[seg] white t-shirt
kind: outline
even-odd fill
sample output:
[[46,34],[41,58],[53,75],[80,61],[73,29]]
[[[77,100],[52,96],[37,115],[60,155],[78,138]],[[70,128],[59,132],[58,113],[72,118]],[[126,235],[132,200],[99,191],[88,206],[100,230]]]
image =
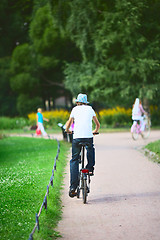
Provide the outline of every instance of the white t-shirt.
[[96,116],[95,111],[93,110],[91,106],[85,105],[81,105],[74,107],[71,112],[70,117],[73,118],[74,118],[74,131],[73,138],[91,138],[93,137],[92,130],[92,122],[93,116]]

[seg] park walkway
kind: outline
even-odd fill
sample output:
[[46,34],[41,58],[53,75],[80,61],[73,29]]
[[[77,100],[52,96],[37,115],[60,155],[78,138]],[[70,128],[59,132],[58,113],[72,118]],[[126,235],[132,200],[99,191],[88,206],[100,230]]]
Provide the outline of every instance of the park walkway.
[[130,133],[108,133],[95,136],[96,158],[96,164],[95,175],[92,179],[91,184],[91,192],[88,197],[88,204],[83,204],[81,199],[73,198],[69,198],[68,194],[69,186],[69,161],[70,155],[68,158],[68,165],[66,169],[66,173],[64,182],[65,186],[63,192],[63,214],[62,219],[59,224],[57,229],[65,240],[160,240],[160,166],[157,164],[150,161],[144,155],[141,149],[144,146],[149,142],[160,139],[160,131],[152,131],[149,140],[144,140],[140,138],[136,141],[132,140]]

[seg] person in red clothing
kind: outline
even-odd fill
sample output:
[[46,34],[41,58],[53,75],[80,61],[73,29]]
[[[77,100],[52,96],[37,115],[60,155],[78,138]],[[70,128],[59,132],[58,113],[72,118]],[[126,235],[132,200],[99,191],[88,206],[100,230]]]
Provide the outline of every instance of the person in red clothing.
[[40,108],[38,108],[37,111],[36,120],[37,118],[37,127],[41,132],[43,136],[47,136],[47,134],[44,128],[43,124],[43,120],[48,121],[46,122],[50,121],[48,119],[43,117],[42,113],[42,109]]

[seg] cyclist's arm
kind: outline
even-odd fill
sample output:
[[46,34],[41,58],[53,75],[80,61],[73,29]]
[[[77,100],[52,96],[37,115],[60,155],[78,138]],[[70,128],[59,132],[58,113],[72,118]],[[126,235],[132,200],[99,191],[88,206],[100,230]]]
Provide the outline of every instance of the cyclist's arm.
[[144,109],[141,103],[140,108],[141,112],[146,115],[147,115],[147,113]]
[[68,121],[66,123],[66,130],[64,131],[68,132],[72,132],[68,129],[72,126],[70,125],[72,124],[74,119],[70,117]]
[[93,121],[95,122],[96,126],[95,131],[94,129],[93,133],[97,133],[100,127],[100,124],[96,116],[93,116]]

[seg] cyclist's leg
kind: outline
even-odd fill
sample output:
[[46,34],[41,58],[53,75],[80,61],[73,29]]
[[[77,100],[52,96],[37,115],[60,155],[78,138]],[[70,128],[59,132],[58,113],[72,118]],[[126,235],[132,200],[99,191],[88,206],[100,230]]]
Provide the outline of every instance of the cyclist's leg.
[[136,127],[137,121],[133,120],[133,123],[131,127],[131,133],[133,133],[134,129],[135,125]]
[[81,148],[78,144],[78,139],[73,139],[72,144],[72,159],[70,161],[70,189],[76,189],[79,183],[79,156],[81,149]]
[[141,116],[139,120],[140,120],[140,126],[141,126],[140,130],[143,131],[144,131],[145,127],[145,125],[143,117]]
[[95,150],[93,142],[93,138],[89,138],[85,140],[87,141],[85,142],[87,142],[91,145],[87,146],[86,145],[87,154],[87,158],[88,164],[87,162],[86,168],[90,169],[88,170],[92,172],[94,171],[95,159]]

